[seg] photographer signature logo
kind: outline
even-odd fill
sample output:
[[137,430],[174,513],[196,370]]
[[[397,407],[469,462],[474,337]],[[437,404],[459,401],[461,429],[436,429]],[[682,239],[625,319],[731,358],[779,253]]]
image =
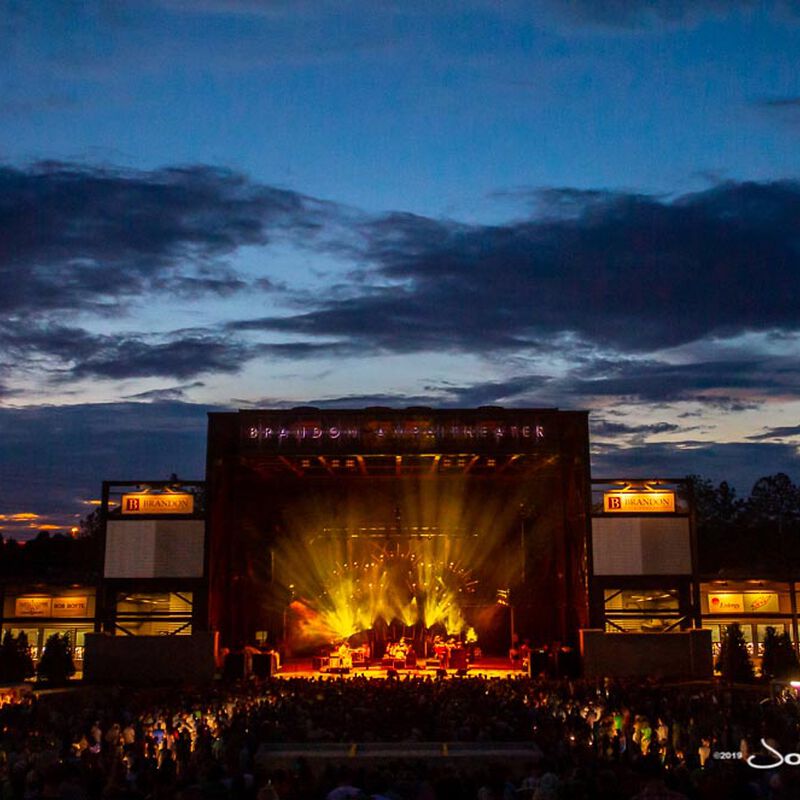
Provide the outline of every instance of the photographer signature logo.
[[791,766],[796,766],[800,765],[800,753],[795,752],[791,753],[783,754],[771,746],[762,738],[760,741],[765,750],[774,756],[775,761],[767,764],[762,764],[756,763],[756,758],[762,757],[759,755],[750,755],[747,759],[747,764],[754,769],[774,769],[784,764]]

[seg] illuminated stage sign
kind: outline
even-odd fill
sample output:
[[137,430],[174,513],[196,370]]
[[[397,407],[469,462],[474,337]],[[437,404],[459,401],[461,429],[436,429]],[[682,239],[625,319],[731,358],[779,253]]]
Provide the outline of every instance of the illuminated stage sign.
[[140,492],[122,495],[121,510],[124,515],[192,514],[194,509],[194,495],[185,493],[175,493],[153,494]]
[[675,513],[675,493],[671,491],[655,490],[643,492],[605,492],[603,496],[603,510],[607,513]]
[[244,443],[266,449],[311,452],[325,448],[388,452],[436,450],[446,448],[453,452],[467,452],[477,449],[507,449],[525,451],[533,449],[546,441],[546,428],[535,415],[517,415],[494,419],[487,416],[423,415],[372,417],[365,415],[339,415],[335,413],[306,417],[273,413],[257,413],[243,418],[241,436]]

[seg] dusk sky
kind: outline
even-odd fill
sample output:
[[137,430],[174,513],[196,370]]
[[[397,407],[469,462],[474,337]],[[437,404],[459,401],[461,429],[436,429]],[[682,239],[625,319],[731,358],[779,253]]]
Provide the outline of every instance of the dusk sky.
[[713,0],[366,1],[286,0],[0,0],[0,534],[27,536],[46,526],[68,526],[90,511],[103,479],[203,478],[207,410],[256,407],[390,405],[548,407],[591,410],[594,476],[698,474],[731,482],[746,496],[756,478],[783,470],[800,481],[800,1]]

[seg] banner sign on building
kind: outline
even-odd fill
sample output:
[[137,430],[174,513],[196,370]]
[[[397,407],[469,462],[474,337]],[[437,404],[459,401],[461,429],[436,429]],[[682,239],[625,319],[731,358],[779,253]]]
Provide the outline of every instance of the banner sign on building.
[[121,510],[123,514],[130,515],[188,514],[192,514],[194,510],[194,495],[186,493],[163,493],[159,494],[140,492],[122,495]]
[[744,601],[742,593],[720,592],[722,593],[709,593],[708,598],[708,603],[709,613],[738,613],[740,614],[744,612]]
[[20,597],[16,598],[15,607],[15,616],[20,617],[49,617],[51,614],[51,597],[46,597],[37,596],[35,597]]
[[720,592],[708,594],[708,605],[709,613],[732,614],[771,613],[780,613],[779,595],[775,592]]
[[607,513],[675,513],[675,492],[666,490],[652,490],[639,492],[629,491],[605,492],[603,496],[603,510]]
[[88,616],[88,596],[59,596],[52,599],[52,617],[83,617]]
[[779,598],[777,592],[748,592],[744,594],[745,610],[746,613],[779,613],[780,609]]

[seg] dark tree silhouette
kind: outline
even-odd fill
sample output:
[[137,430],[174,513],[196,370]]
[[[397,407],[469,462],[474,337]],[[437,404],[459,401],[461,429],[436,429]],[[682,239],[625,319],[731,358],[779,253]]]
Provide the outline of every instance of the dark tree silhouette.
[[752,536],[757,538],[762,552],[769,552],[770,557],[786,570],[790,569],[800,563],[800,543],[797,538],[800,533],[800,490],[785,473],[779,473],[775,475],[760,478],[754,485],[746,505],[745,512],[746,520]]
[[750,496],[745,499],[738,498],[734,489],[725,480],[716,487],[710,480],[694,475],[688,477],[695,504],[700,570],[704,572],[717,572],[723,570],[762,571],[779,577],[800,568],[800,490],[785,473],[760,478],[753,486]]
[[748,513],[762,520],[773,520],[777,523],[792,523],[800,519],[800,490],[784,472],[760,478],[753,486],[747,505]]
[[754,681],[754,674],[753,665],[748,653],[742,631],[738,623],[734,623],[725,627],[721,645],[720,656],[715,667],[721,674],[723,679],[731,683],[748,683]]
[[709,480],[696,475],[688,476],[695,504],[700,569],[704,572],[713,572],[742,563],[747,563],[752,556],[748,551],[748,538],[742,534],[745,529],[743,517],[745,502],[736,496],[736,491],[725,480],[716,486]]
[[764,651],[762,661],[761,674],[764,679],[781,679],[798,677],[799,668],[797,656],[788,633],[784,632],[778,634],[773,626],[768,626],[767,635],[764,642]]
[[51,581],[55,583],[94,582],[100,558],[99,514],[94,512],[81,522],[77,538],[64,534],[41,531],[34,539],[21,543],[12,539],[0,540],[0,577],[7,577],[17,580]]
[[19,683],[34,674],[34,668],[30,653],[27,635],[21,631],[16,637],[7,629],[0,645],[0,682],[9,683]]
[[37,672],[39,680],[44,681],[52,685],[64,685],[75,672],[75,668],[72,656],[72,648],[67,634],[53,633],[46,641],[44,651],[38,665]]

